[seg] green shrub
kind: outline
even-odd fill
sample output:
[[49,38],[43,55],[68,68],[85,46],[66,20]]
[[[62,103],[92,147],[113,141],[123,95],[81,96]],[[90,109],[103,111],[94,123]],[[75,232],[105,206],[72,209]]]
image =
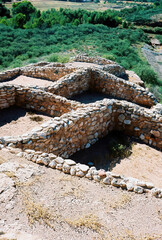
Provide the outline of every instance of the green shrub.
[[138,75],[139,75],[142,80],[143,81],[148,84],[159,84],[158,80],[158,76],[157,75],[152,68],[146,65],[140,65],[139,67],[139,64],[135,70]]
[[114,55],[109,54],[105,54],[103,55],[102,56],[102,57],[107,59],[110,60],[115,61],[116,59]]
[[57,54],[53,54],[51,55],[46,59],[50,62],[54,62],[67,63],[69,60],[69,56],[64,55],[62,56],[61,54],[61,56]]
[[57,54],[53,54],[51,55],[46,59],[50,62],[58,62],[58,58],[59,58]]

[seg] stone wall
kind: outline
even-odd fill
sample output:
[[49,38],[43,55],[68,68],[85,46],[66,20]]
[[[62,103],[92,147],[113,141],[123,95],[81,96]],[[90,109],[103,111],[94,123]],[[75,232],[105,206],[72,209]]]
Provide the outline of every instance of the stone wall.
[[63,97],[58,96],[41,90],[39,89],[34,89],[29,87],[17,86],[0,84],[0,109],[8,108],[9,107],[14,105],[29,109],[32,109],[46,114],[54,117],[55,116],[59,116],[72,110],[75,109],[81,105],[75,101],[71,101]]
[[78,109],[65,114],[58,118],[54,118],[50,123],[41,126],[40,130],[33,133],[33,131],[24,137],[18,138],[0,138],[0,143],[5,144],[13,143],[17,147],[24,149],[31,149],[40,150],[44,152],[52,152],[57,155],[64,157],[68,157],[81,149],[90,147],[90,145],[95,143],[100,138],[106,135],[114,129],[122,130],[131,136],[135,136],[142,141],[158,148],[162,149],[162,116],[158,114],[154,113],[150,110],[128,102],[124,101],[112,100],[104,99],[93,104],[89,104]]
[[77,108],[79,104],[73,101],[70,101],[65,98],[58,96],[52,94],[41,90],[40,89],[36,89],[20,87],[16,87],[16,93],[15,104],[18,106],[23,107],[29,109],[33,109],[37,111],[42,112],[46,114],[54,117],[55,116],[60,116],[65,113]]
[[60,79],[54,83],[50,86],[44,89],[47,91],[64,97],[70,97],[77,94],[81,93],[88,90],[90,85],[90,73],[88,69],[83,70],[83,69],[81,70],[77,70],[77,71],[66,76]]
[[55,64],[51,64],[41,67],[40,66],[36,67],[31,66],[31,67],[26,68],[22,68],[20,72],[21,74],[22,75],[31,77],[44,79],[52,81],[55,81],[68,74],[76,70],[73,68],[68,68],[60,64],[60,66],[54,65]]
[[77,62],[81,62],[92,63],[99,65],[115,64],[116,64],[114,61],[108,60],[104,58],[98,57],[92,57],[82,54],[83,55],[78,55],[73,58],[72,60]]
[[45,90],[55,94],[60,95],[66,97],[70,97],[90,89],[92,91],[101,92],[115,98],[123,99],[139,104],[143,106],[151,107],[157,103],[157,101],[153,94],[147,91],[142,87],[124,80],[104,71],[93,68],[88,68],[90,69],[79,70],[62,78],[49,87],[45,88]]
[[51,81],[55,81],[68,74],[76,70],[76,69],[71,67],[67,67],[63,64],[59,63],[57,63],[40,62],[36,64],[31,64],[25,67],[12,69],[13,70],[9,70],[2,72],[0,72],[0,82],[1,82],[13,79],[20,75],[22,75],[37,78],[46,79]]
[[20,68],[16,68],[14,69],[9,70],[2,72],[0,72],[0,82],[6,81],[14,78],[20,75]]
[[158,102],[157,101],[153,94],[149,92],[144,88],[139,86],[139,85],[131,83],[115,76],[109,73],[105,72],[101,70],[93,69],[91,72],[91,79],[90,88],[98,92],[101,92],[109,95],[115,98],[124,99],[128,101],[136,103],[140,105],[150,107],[156,104]]
[[9,107],[15,104],[15,87],[11,85],[10,87],[10,85],[6,85],[6,86],[2,84],[0,84],[0,109],[8,108]]

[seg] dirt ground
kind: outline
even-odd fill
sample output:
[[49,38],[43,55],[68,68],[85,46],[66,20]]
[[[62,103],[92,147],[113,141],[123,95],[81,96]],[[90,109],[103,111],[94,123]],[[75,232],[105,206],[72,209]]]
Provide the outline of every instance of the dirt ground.
[[126,176],[130,176],[147,182],[152,182],[157,187],[162,188],[162,153],[154,148],[150,147],[145,144],[137,143],[135,143],[132,147],[132,154],[127,158],[122,159],[119,164],[118,164],[113,168],[112,172],[119,174],[122,174]]
[[14,106],[7,109],[0,110],[0,116],[1,114],[0,123],[0,137],[5,136],[16,136],[24,134],[39,126],[43,123],[53,118],[39,113],[34,113],[18,107]]
[[[46,239],[51,240],[55,239],[62,240],[104,240],[121,240],[125,239],[136,240],[150,240],[154,239],[158,240],[162,239],[162,204],[161,200],[146,194],[139,195],[109,186],[102,185],[101,183],[96,183],[87,179],[83,178],[72,177],[57,170],[50,169],[46,167],[35,164],[19,157],[5,150],[0,150],[0,176],[5,175],[2,179],[13,181],[9,188],[4,188],[0,193],[0,239],[6,240],[10,239],[23,240],[42,240]],[[2,183],[1,179],[0,188]]]
[[34,86],[45,87],[49,86],[54,82],[47,80],[39,79],[37,78],[29,77],[22,75],[19,76],[12,80],[6,82],[6,83],[11,84],[21,85],[26,86]]

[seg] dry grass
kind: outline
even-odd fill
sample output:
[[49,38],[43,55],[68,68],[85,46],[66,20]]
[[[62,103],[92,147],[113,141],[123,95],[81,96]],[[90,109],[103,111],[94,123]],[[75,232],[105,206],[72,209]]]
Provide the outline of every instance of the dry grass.
[[29,225],[32,226],[37,222],[40,224],[44,224],[53,229],[54,229],[54,222],[57,218],[57,216],[53,216],[50,212],[50,211],[47,207],[43,206],[43,204],[35,202],[31,197],[29,193],[27,192],[23,192],[23,199],[25,211],[26,214],[28,219]]
[[122,193],[117,197],[118,198],[113,200],[115,201],[113,201],[109,204],[110,208],[116,209],[124,207],[125,205],[131,201],[131,196],[126,193]]
[[154,235],[155,236],[151,236],[148,234],[141,236],[142,235],[136,236],[134,235],[131,230],[127,229],[126,229],[122,232],[115,231],[115,229],[113,229],[113,233],[115,234],[108,233],[106,236],[98,238],[97,240],[159,240],[161,239],[160,236]]
[[43,118],[39,116],[32,116],[34,117],[30,117],[30,120],[38,122],[42,122],[43,120]]
[[108,212],[112,209],[119,209],[125,207],[131,200],[131,196],[130,194],[126,192],[126,193],[121,192],[115,197],[113,198],[115,199],[111,199],[111,202],[109,196],[107,196],[99,200],[101,201],[105,204],[106,212]]
[[15,180],[16,177],[14,172],[10,171],[5,171],[7,172],[3,172],[3,173],[12,179]]
[[64,188],[61,190],[60,190],[59,194],[64,197],[69,196],[75,197],[76,199],[80,199],[84,197],[85,195],[85,189],[81,186],[76,185],[76,179],[70,175],[64,175],[66,174],[62,175],[62,174],[58,176],[57,179],[60,182],[65,182],[64,184]]
[[5,158],[4,160],[0,155],[0,164],[1,164],[5,162]]
[[65,223],[66,222],[72,227],[78,228],[82,227],[86,227],[87,228],[97,232],[97,233],[101,233],[101,228],[103,227],[101,223],[100,222],[99,218],[95,215],[91,214],[86,214],[88,215],[84,215],[78,218],[73,220],[69,219],[65,219]]

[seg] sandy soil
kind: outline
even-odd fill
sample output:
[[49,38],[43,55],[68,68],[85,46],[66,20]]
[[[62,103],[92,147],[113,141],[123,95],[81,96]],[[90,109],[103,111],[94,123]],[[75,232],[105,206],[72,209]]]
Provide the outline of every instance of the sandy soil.
[[141,180],[150,182],[154,183],[155,186],[158,187],[162,188],[162,153],[159,151],[148,146],[144,144],[137,143],[133,145],[132,150],[132,154],[127,158],[121,160],[119,164],[118,164],[114,167],[112,172],[119,174],[124,174],[122,175],[133,177]]
[[[44,115],[40,113],[31,113],[24,109],[16,107],[9,107],[11,108],[0,110],[1,119],[0,117],[0,137],[5,136],[16,136],[21,135],[30,131],[34,128],[38,127],[43,123],[51,119],[51,117]],[[34,121],[35,117],[39,117],[41,119],[37,119],[41,121]]]
[[[161,200],[146,194],[139,195],[134,193],[127,192],[110,186],[103,186],[102,184],[93,182],[83,178],[72,177],[56,170],[50,169],[43,166],[39,168],[45,173],[38,176],[31,176],[25,183],[21,183],[20,179],[15,177],[16,173],[5,173],[15,181],[15,193],[11,199],[6,197],[4,201],[0,201],[0,232],[3,233],[0,237],[2,239],[12,233],[12,239],[22,240],[31,240],[36,239],[42,240],[46,239],[51,240],[83,240],[122,240],[126,239],[131,240],[149,240],[153,239],[160,240],[162,237],[162,207]],[[28,164],[32,170],[35,166],[35,164],[24,159],[22,159],[1,149],[0,154],[0,158],[3,158],[3,161],[19,163],[19,171],[22,167],[23,174],[25,174],[24,164]],[[0,193],[0,200],[1,200],[6,191]],[[24,237],[30,235],[30,238]],[[21,237],[16,237],[21,235]]]
[[29,77],[21,75],[12,80],[6,82],[6,83],[11,84],[21,85],[26,86],[34,86],[45,87],[49,86],[54,82],[47,80],[39,79],[37,78]]

